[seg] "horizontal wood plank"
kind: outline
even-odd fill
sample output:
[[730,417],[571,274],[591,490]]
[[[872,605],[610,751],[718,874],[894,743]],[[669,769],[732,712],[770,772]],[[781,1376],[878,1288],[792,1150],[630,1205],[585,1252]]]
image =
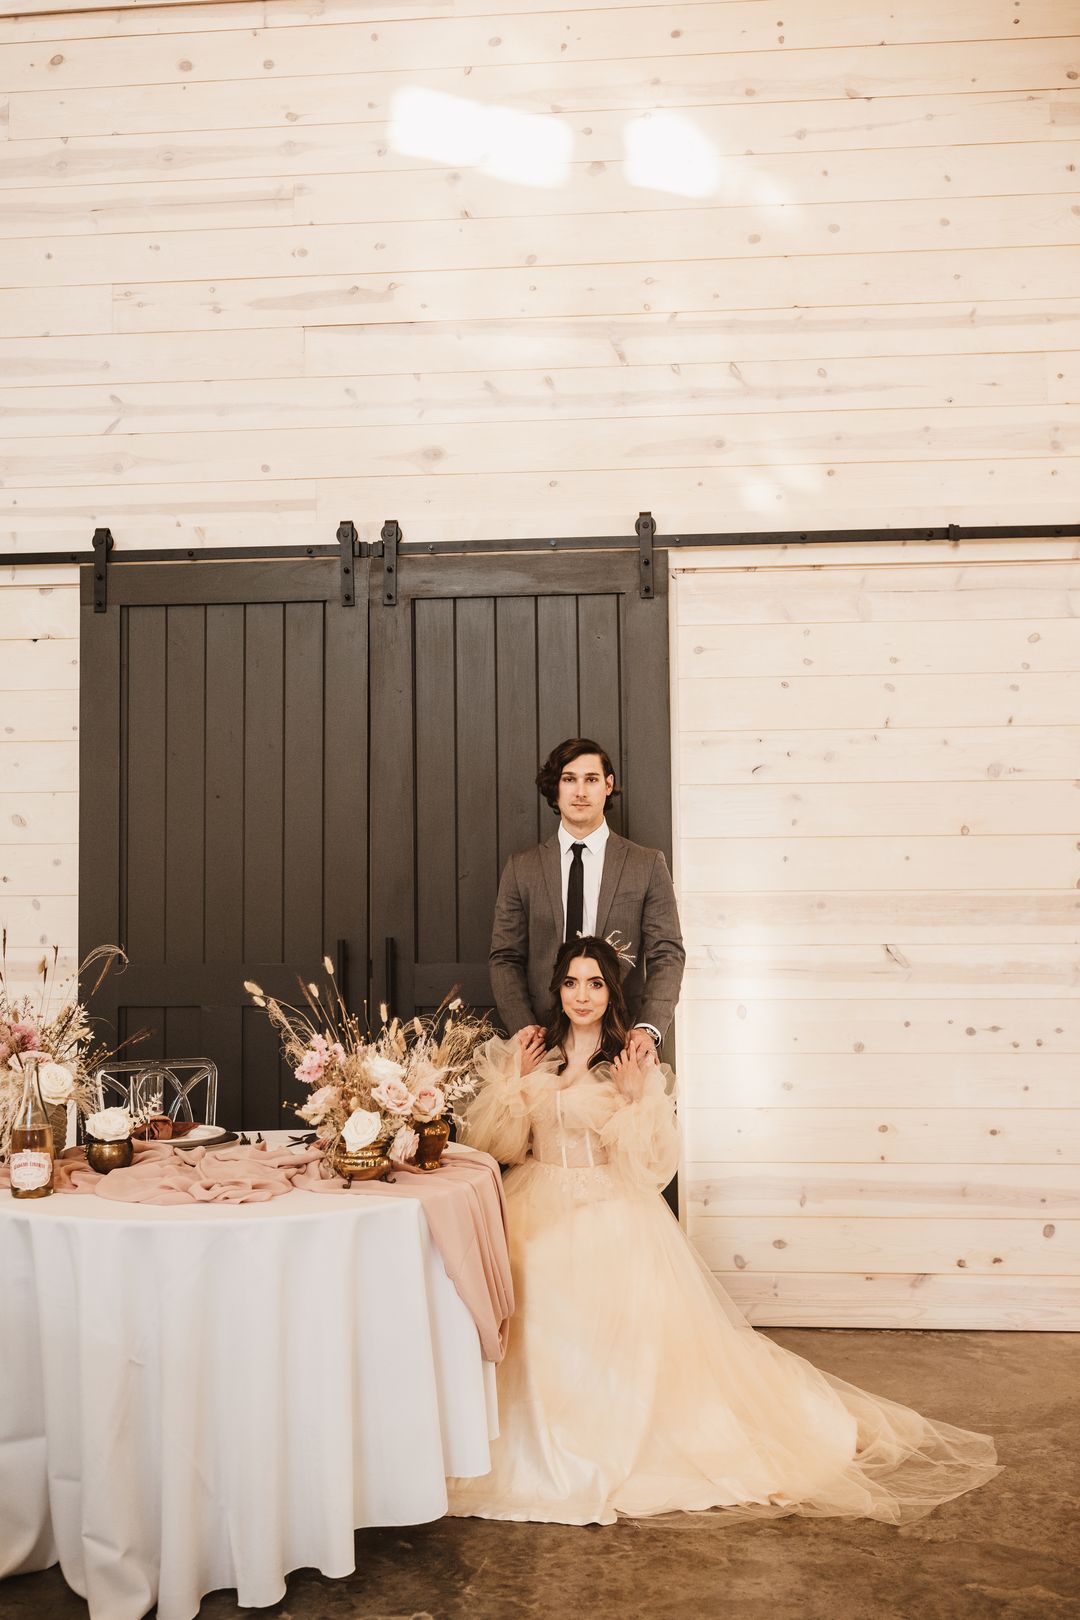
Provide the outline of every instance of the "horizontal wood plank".
[[[868,997],[856,1001],[815,999],[765,1000],[704,1000],[687,1003],[682,1010],[682,1029],[696,1059],[733,1052],[774,1053],[808,1052],[869,1054],[974,1053],[1068,1053],[1080,1051],[1080,1006],[1075,999],[1010,999],[997,1004],[960,996],[946,1002],[912,998],[905,1003]],[[1055,1147],[1047,1141],[1048,1162],[1053,1162]]]
[[736,1221],[720,1216],[693,1221],[689,1235],[708,1265],[716,1270],[814,1271],[944,1272],[951,1268],[987,1276],[999,1269],[1015,1277],[1080,1273],[1080,1220],[1039,1221],[979,1218],[943,1223],[931,1218],[798,1219],[739,1217]]
[[[887,942],[879,946],[846,944],[783,947],[758,945],[720,946],[691,943],[683,989],[684,1000],[781,1000],[818,995],[825,999],[895,996],[903,1000],[976,996],[996,999],[1058,997],[1080,991],[1080,940],[1074,945],[1028,945],[1023,947],[930,945]],[[1080,1103],[1080,1077],[1076,1097]]]
[[859,1166],[844,1163],[808,1165],[697,1163],[686,1166],[688,1220],[695,1233],[708,1219],[777,1218],[789,1222],[794,1218],[912,1218],[944,1224],[990,1218],[1051,1220],[1080,1218],[1080,1188],[1074,1165],[998,1165],[990,1172],[984,1164],[928,1166],[920,1165]]
[[[9,694],[5,701],[5,708],[20,701],[10,698],[11,693],[60,692],[77,691],[79,683],[79,644],[76,638],[66,640],[56,639],[0,640],[0,693]],[[6,599],[0,582],[0,614],[4,609]]]
[[[0,686],[0,733],[9,741],[36,741],[73,738],[78,734],[78,693],[77,689],[5,691]],[[21,645],[8,642],[8,647]]]
[[788,1273],[726,1272],[718,1279],[755,1326],[880,1327],[884,1328],[1043,1331],[1075,1331],[1080,1329],[1080,1281],[1074,1276],[1003,1276],[961,1272],[955,1269],[948,1274],[839,1272]]
[[79,624],[78,616],[79,604],[77,586],[71,582],[55,585],[0,585],[0,641],[15,643],[16,650],[12,656],[21,656],[21,645],[30,640],[59,639],[68,645],[77,640]]
[[680,780],[687,784],[858,782],[953,782],[1014,779],[1073,781],[1075,777],[1080,728],[1060,724],[1046,727],[989,726],[950,730],[930,726],[900,730],[810,730],[742,732],[683,731],[679,747]]
[[[85,486],[118,482],[215,481],[346,477],[358,467],[400,476],[435,469],[441,477],[478,473],[581,471],[607,467],[692,468],[714,464],[751,468],[768,463],[777,437],[769,419],[732,414],[683,420],[634,418],[632,425],[616,421],[551,421],[542,435],[523,433],[515,422],[491,421],[479,435],[466,423],[321,429],[299,427],[228,433],[112,434],[102,443],[91,436],[11,440],[5,455],[5,486],[10,489],[73,481]],[[1054,458],[1080,452],[1080,407],[957,408],[936,413],[902,411],[793,413],[785,417],[784,454],[788,466],[820,466],[826,472],[835,463],[906,461],[921,455],[928,460],[955,461],[993,436],[1008,446],[1008,456]]]
[[870,828],[876,836],[957,834],[963,836],[1069,833],[1076,828],[1080,806],[1080,781],[1050,782],[1000,779],[964,782],[873,782],[774,784],[767,781],[713,786],[684,786],[679,793],[679,819],[682,837],[720,839],[753,836],[757,839],[865,835]]
[[749,730],[818,730],[824,724],[842,729],[924,729],[929,723],[945,729],[1070,726],[1080,712],[1080,658],[1072,670],[1046,673],[921,675],[911,674],[829,676],[817,674],[770,677],[684,679],[679,685],[680,722],[694,732],[715,724],[715,736],[726,738]]
[[[5,907],[11,900],[21,897],[76,896],[78,891],[78,849],[76,843],[52,844],[15,844],[0,842],[0,890]],[[6,839],[8,833],[0,827],[0,838]]]
[[78,796],[76,792],[13,792],[0,790],[0,845],[8,845],[16,848],[30,844],[77,843],[78,829]]
[[701,944],[736,945],[867,943],[880,945],[884,942],[977,944],[1030,942],[1074,944],[1080,934],[1080,895],[1062,891],[893,891],[700,894],[683,889],[680,912],[689,937]]
[[681,846],[681,879],[684,889],[727,896],[736,893],[861,893],[867,891],[942,891],[960,898],[966,890],[1075,890],[1080,887],[1080,842],[1073,836],[1019,835],[1008,837],[842,836],[759,839],[683,839]]
[[[1074,1056],[1040,1049],[1036,1054],[1015,1051],[921,1054],[917,1063],[903,1053],[729,1053],[720,1066],[688,1059],[679,1080],[680,1112],[685,1113],[699,1106],[844,1110],[853,1104],[859,1107],[921,1109],[1069,1109],[1076,1107],[1078,1086]],[[697,1158],[692,1140],[687,1146],[688,1157]],[[1063,954],[1077,947],[1062,947]]]
[[17,743],[0,740],[0,780],[4,785],[5,791],[16,794],[46,792],[76,792],[78,788],[78,743],[74,740]]
[[[459,269],[357,274],[116,283],[113,288],[113,324],[121,332],[347,325],[387,321],[547,318],[564,314],[601,316],[707,310],[718,303],[722,284],[724,305],[731,310],[769,309],[802,301],[824,306],[941,300],[945,288],[957,299],[983,300],[1074,298],[1076,254],[1072,246],[992,247],[977,253],[936,250],[776,257],[757,260],[663,260],[606,266],[602,277],[585,265],[547,265],[542,276],[527,268],[491,268],[481,275]],[[42,294],[29,289],[4,296],[41,309]],[[84,324],[73,331],[99,330]]]
[[[96,434],[271,430],[286,423],[323,429],[410,424],[632,420],[643,416],[700,417],[726,409],[757,415],[919,407],[924,410],[993,403],[1005,392],[1014,405],[1046,402],[1048,355],[943,356],[934,361],[904,357],[818,362],[764,362],[756,366],[711,365],[578,367],[562,369],[468,371],[312,378],[254,376],[243,381],[120,382],[114,377],[77,387],[0,387],[0,436],[13,438]],[[682,660],[687,674],[727,673],[709,645],[697,657]],[[891,668],[885,655],[864,667]]]
[[[1080,620],[1029,622],[1019,615],[1011,621],[939,621],[931,625],[916,622],[880,624],[870,623],[757,626],[739,625],[686,626],[676,641],[679,672],[684,679],[719,678],[890,675],[946,675],[950,677],[999,672],[1020,675],[1033,671],[1075,672],[1080,666]],[[1026,584],[1034,578],[1025,570],[1022,581]]]
[[[1077,1166],[1080,1162],[1080,1112],[1074,1108],[1047,1111],[1006,1109],[867,1109],[851,1106],[825,1109],[692,1108],[685,1117],[692,1162],[703,1160],[748,1165],[786,1163],[806,1167],[825,1162],[867,1166],[899,1164],[991,1166],[1002,1164]],[[808,1260],[806,1269],[821,1269]]]

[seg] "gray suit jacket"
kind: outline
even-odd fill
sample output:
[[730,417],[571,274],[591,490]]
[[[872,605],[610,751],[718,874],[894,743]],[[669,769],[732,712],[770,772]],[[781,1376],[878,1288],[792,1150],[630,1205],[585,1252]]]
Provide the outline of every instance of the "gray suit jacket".
[[[636,966],[623,975],[631,1022],[647,1022],[666,1033],[678,1000],[685,957],[673,884],[662,852],[632,843],[611,831],[606,845],[595,929],[601,938],[616,930],[636,959]],[[503,871],[498,894],[489,960],[491,984],[499,1015],[510,1035],[528,1024],[546,1023],[551,1001],[549,988],[555,960],[564,932],[560,847],[557,833],[548,841],[511,857]]]

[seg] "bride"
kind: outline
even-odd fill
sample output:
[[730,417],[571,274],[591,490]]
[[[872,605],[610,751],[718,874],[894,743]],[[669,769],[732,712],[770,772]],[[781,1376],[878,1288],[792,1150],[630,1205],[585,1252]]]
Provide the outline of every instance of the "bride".
[[450,1514],[585,1525],[689,1509],[742,1518],[786,1515],[857,1516],[904,1523],[998,1473],[992,1439],[927,1418],[825,1373],[751,1328],[696,1254],[659,1193],[677,1169],[678,1139],[668,1072],[629,1053],[619,957],[607,941],[589,937],[564,944],[554,967],[552,1016],[544,1033],[490,1041],[477,1061],[478,1094],[469,1105],[464,1140],[513,1166],[505,1180],[517,1312],[497,1379],[501,1430],[486,1477],[448,1481]]

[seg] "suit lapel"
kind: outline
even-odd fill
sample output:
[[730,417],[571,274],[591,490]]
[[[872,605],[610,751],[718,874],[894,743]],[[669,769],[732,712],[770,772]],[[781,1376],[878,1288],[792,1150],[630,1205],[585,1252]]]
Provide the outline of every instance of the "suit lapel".
[[540,846],[540,860],[553,917],[557,940],[561,942],[564,934],[564,914],[562,896],[561,869],[561,850],[557,832],[553,837]]
[[600,891],[597,906],[596,935],[604,938],[608,917],[627,855],[628,842],[612,831],[608,837],[605,849]]

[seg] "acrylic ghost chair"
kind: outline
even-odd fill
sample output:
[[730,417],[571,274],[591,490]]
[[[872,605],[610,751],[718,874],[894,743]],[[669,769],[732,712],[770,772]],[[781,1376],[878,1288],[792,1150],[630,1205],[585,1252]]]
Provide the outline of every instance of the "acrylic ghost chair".
[[183,1060],[165,1059],[145,1059],[141,1061],[113,1061],[98,1069],[95,1075],[99,1107],[122,1106],[134,1112],[163,1113],[175,1122],[196,1122],[214,1126],[216,1122],[218,1071],[214,1061],[200,1058]]

